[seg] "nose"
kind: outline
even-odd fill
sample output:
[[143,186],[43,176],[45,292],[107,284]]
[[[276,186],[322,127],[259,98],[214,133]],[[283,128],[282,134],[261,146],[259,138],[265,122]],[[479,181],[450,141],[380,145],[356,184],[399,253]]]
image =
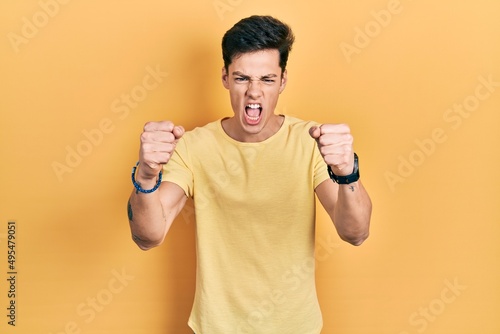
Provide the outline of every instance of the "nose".
[[247,96],[251,98],[256,98],[261,97],[262,93],[260,80],[250,80],[248,86],[247,92]]

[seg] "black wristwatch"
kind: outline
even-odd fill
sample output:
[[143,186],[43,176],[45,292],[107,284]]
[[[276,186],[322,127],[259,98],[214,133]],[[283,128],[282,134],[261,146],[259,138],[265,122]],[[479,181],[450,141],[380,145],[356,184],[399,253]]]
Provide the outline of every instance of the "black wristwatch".
[[358,157],[356,153],[354,153],[354,166],[353,171],[350,175],[342,176],[338,176],[333,173],[330,166],[328,166],[328,172],[331,179],[335,182],[339,184],[349,184],[358,181],[359,177],[360,177],[359,170]]

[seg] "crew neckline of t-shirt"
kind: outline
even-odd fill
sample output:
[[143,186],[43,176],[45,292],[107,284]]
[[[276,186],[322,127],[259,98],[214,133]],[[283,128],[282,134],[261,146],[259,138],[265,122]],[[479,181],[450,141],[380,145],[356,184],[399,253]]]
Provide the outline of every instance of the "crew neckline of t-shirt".
[[284,118],[283,122],[277,132],[268,138],[263,141],[257,142],[242,142],[234,139],[227,134],[224,129],[222,125],[222,121],[226,119],[228,117],[220,119],[217,122],[217,127],[221,135],[227,140],[235,144],[245,146],[251,146],[268,143],[272,141],[276,138],[280,136],[280,134],[284,132],[287,127],[288,124],[290,119],[289,117],[283,114],[279,114],[279,116],[283,116]]

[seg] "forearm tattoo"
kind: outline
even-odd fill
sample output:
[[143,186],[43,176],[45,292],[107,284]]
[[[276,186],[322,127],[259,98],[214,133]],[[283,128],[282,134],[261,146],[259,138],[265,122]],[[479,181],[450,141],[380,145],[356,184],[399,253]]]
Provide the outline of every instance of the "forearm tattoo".
[[133,214],[132,207],[130,202],[130,198],[127,205],[127,207],[128,217],[129,221],[133,221]]

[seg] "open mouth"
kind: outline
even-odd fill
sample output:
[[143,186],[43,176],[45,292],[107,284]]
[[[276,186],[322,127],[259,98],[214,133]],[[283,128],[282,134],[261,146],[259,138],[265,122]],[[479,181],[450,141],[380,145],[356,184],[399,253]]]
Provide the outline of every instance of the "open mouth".
[[262,112],[262,108],[261,104],[257,103],[250,103],[252,104],[247,104],[245,107],[245,117],[248,123],[251,124],[255,124],[259,123],[261,116]]

